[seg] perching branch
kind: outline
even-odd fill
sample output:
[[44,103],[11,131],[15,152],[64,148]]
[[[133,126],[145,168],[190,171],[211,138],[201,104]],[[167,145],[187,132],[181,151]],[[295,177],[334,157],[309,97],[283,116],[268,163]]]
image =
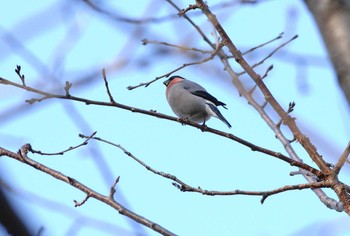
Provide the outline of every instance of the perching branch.
[[[62,95],[45,92],[40,90],[12,82],[0,77],[0,84],[11,85],[32,92],[43,95],[45,99],[53,99],[51,98],[71,100],[84,103],[87,105],[94,105],[115,107],[133,112],[152,116],[163,119],[174,121],[182,124],[186,124],[190,126],[195,127],[199,129],[204,132],[208,132],[214,134],[227,138],[248,147],[253,151],[255,151],[263,153],[288,163],[292,166],[295,166],[301,168],[310,172],[316,176],[321,179],[324,177],[321,172],[314,168],[304,163],[296,161],[278,152],[273,151],[259,146],[249,142],[234,135],[230,133],[228,133],[199,124],[186,120],[181,119],[171,116],[163,114],[153,110],[149,111],[129,106],[115,102],[105,102],[86,99],[70,95]],[[111,94],[110,97],[111,100]]]

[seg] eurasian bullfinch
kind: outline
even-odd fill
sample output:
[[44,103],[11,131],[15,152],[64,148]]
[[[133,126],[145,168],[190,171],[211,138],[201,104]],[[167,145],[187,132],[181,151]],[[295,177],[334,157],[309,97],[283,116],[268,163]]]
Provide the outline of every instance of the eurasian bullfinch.
[[230,124],[218,110],[217,106],[222,106],[226,109],[226,104],[218,100],[206,91],[203,87],[196,83],[179,76],[172,76],[167,80],[163,82],[166,87],[166,97],[169,104],[174,113],[179,117],[183,119],[187,119],[194,122],[203,124],[213,116],[219,119],[223,122],[230,128],[232,128]]

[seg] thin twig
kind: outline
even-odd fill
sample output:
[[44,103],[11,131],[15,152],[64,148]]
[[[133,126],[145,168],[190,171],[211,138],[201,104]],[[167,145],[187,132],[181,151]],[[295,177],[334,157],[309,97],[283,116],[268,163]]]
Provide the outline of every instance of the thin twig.
[[194,5],[190,4],[189,7],[188,7],[185,9],[181,10],[178,14],[179,16],[183,16],[184,14],[191,10],[194,10],[200,7],[196,4],[192,4]]
[[[280,45],[271,52],[264,58],[258,62],[252,65],[251,68],[254,68],[262,64],[268,59],[274,55],[277,51],[285,46],[298,37],[298,35],[293,36],[292,38],[285,42]],[[245,69],[244,71],[238,73],[238,76],[240,76],[246,73]],[[228,58],[233,58],[236,56],[231,56]],[[242,55],[243,57],[243,54]]]
[[267,77],[269,72],[273,69],[273,65],[270,65],[266,71],[265,70],[265,74],[260,78],[263,79]]
[[283,31],[282,33],[281,33],[276,37],[266,42],[252,48],[242,53],[243,56],[255,50],[265,46],[277,40],[282,38],[284,33]]
[[90,197],[90,196],[88,193],[85,198],[80,202],[79,202],[75,200],[72,201],[75,203],[75,207],[78,207],[82,205],[87,202],[87,201]]
[[[273,65],[270,65],[267,70],[266,70],[264,74],[261,78],[262,80],[267,77],[269,72],[273,69]],[[257,87],[257,84],[253,84],[255,85],[248,91],[249,94],[253,94],[253,93]]]
[[346,147],[345,149],[338,160],[333,169],[333,170],[335,174],[339,174],[340,171],[347,159],[350,153],[350,142],[349,142]]
[[179,45],[172,44],[165,42],[158,41],[154,40],[143,39],[142,41],[144,46],[145,45],[150,44],[163,45],[171,47],[174,47],[180,49],[180,50],[189,51],[199,52],[203,54],[208,54],[212,53],[212,50],[205,50],[192,47],[188,47]]
[[116,190],[115,188],[120,179],[120,176],[118,176],[115,180],[113,184],[110,189],[109,198],[113,199],[114,197],[114,193],[115,195]]
[[136,24],[138,25],[143,24],[156,23],[160,23],[178,18],[178,14],[173,14],[165,16],[159,17],[149,17],[141,19],[126,17],[128,16],[119,15],[114,11],[110,11],[102,7],[95,3],[97,1],[88,0],[84,0],[85,3],[93,9],[98,12],[105,15],[114,20],[131,24]]
[[111,93],[109,88],[107,79],[106,75],[105,68],[102,69],[102,74],[105,84],[105,85],[107,92],[108,95],[111,103],[116,103]]
[[266,191],[261,200],[262,205],[267,198],[268,197],[275,194],[291,190],[299,190],[306,189],[325,188],[329,188],[332,186],[328,183],[324,182],[315,182],[313,183],[309,183],[293,185],[287,185],[277,189],[270,191]]
[[140,85],[132,86],[128,86],[127,88],[128,90],[132,90],[134,89],[142,86],[147,87],[154,82],[160,79],[165,77],[169,77],[172,74],[188,66],[196,65],[205,63],[206,62],[213,59],[221,48],[223,47],[223,43],[219,43],[215,49],[211,54],[210,56],[199,61],[188,63],[186,63],[179,67],[161,76],[157,77],[153,80],[152,80],[148,82],[138,84]]
[[[182,14],[182,17],[188,21],[195,29],[200,35],[205,42],[214,50],[215,50],[215,44],[213,44],[210,40],[198,25],[195,24],[194,21],[185,14]],[[177,6],[172,0],[166,0],[169,4],[173,6],[178,12],[178,13],[182,11],[182,9]]]
[[96,131],[91,134],[91,135],[86,137],[86,140],[80,144],[76,145],[77,146],[70,147],[67,149],[59,152],[53,153],[46,153],[39,150],[34,150],[31,146],[29,151],[36,154],[51,156],[56,155],[62,155],[67,152],[71,151],[80,147],[88,144],[88,141],[97,133]]
[[25,80],[25,76],[22,74],[21,73],[21,66],[19,65],[17,65],[15,71],[16,73],[19,77],[22,82],[22,85],[25,86],[26,86]]

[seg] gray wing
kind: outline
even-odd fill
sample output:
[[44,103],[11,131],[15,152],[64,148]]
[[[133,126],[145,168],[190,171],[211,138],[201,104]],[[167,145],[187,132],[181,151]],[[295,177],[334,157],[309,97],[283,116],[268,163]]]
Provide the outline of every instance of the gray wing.
[[183,87],[192,94],[200,97],[212,102],[213,103],[217,106],[223,106],[226,110],[226,104],[220,101],[206,91],[203,87],[196,83],[188,80],[184,80],[183,83]]

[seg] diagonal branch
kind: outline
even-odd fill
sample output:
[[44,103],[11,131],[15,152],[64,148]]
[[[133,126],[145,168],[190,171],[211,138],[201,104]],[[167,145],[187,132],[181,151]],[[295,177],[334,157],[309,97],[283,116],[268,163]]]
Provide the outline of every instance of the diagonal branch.
[[333,170],[335,174],[339,174],[340,171],[344,164],[347,160],[348,157],[350,153],[350,142],[349,142],[346,147],[344,151],[335,165]]
[[[263,64],[266,60],[270,58],[279,50],[288,44],[292,41],[296,39],[299,36],[297,35],[294,36],[290,39],[287,41],[283,43],[273,50],[266,56],[263,59],[251,66],[251,68],[254,68],[258,66]],[[238,76],[242,76],[241,75],[246,73],[245,69],[244,71],[243,71],[239,73],[238,72]],[[244,53],[242,53],[242,56],[246,54]],[[233,57],[235,56],[230,56]]]
[[[112,207],[117,210],[120,214],[124,215],[149,228],[164,235],[176,235],[159,225],[127,209],[119,203],[109,196],[105,196],[93,190],[85,185],[74,179],[44,165],[29,158],[27,154],[30,148],[30,144],[26,144],[16,153],[10,151],[0,147],[0,156],[7,156],[17,160],[47,174],[76,188],[87,194],[87,197],[82,201],[84,202],[90,197],[100,201]],[[76,205],[83,204],[81,203],[76,203]]]
[[322,171],[329,171],[329,168],[327,164],[318,153],[314,145],[312,145],[309,139],[304,135],[300,131],[297,127],[294,119],[287,114],[273,96],[266,86],[262,81],[260,76],[256,73],[242,56],[240,52],[236,47],[228,36],[226,32],[222,27],[218,21],[216,17],[210,10],[206,4],[201,0],[196,0],[197,3],[202,11],[208,18],[212,23],[215,28],[236,60],[255,82],[264,95],[267,102],[271,104],[271,105],[277,113],[283,120],[286,125],[290,128],[294,135],[301,144],[309,154],[312,160],[319,166]]
[[284,33],[283,32],[281,33],[276,37],[266,42],[252,48],[242,53],[242,55],[245,55],[260,48],[265,46],[277,40],[282,38]]
[[198,6],[211,22],[229,50],[234,57],[237,63],[239,63],[242,67],[247,73],[254,81],[263,94],[266,100],[273,108],[282,119],[284,124],[288,126],[292,132],[294,136],[304,148],[307,152],[312,160],[317,164],[321,171],[329,172],[330,168],[317,151],[316,148],[305,135],[303,135],[297,126],[294,119],[289,115],[288,115],[277,101],[263,82],[259,76],[242,56],[241,52],[237,48],[233,43],[219,22],[214,14],[210,11],[209,7],[205,4],[203,0],[196,0]]

